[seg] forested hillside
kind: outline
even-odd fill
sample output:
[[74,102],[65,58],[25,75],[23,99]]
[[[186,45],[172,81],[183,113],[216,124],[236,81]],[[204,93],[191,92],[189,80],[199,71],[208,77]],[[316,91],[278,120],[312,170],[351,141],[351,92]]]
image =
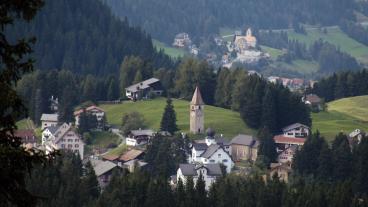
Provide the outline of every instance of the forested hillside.
[[137,27],[130,26],[127,19],[120,21],[110,13],[110,9],[97,0],[49,0],[37,15],[35,19],[28,24],[22,22],[15,24],[16,26],[8,28],[7,37],[19,38],[19,35],[34,36],[38,39],[34,47],[34,54],[36,61],[36,67],[40,69],[67,69],[77,73],[105,74],[117,72],[124,56],[131,55],[139,56],[145,59],[151,59],[157,67],[170,65],[170,59],[161,53],[157,53],[152,44],[150,36]]
[[353,10],[356,2],[348,0],[341,0],[337,3],[333,0],[301,0],[297,1],[291,0],[260,0],[262,1],[250,0],[246,1],[240,0],[225,1],[217,0],[188,0],[184,1],[178,0],[158,0],[154,1],[144,0],[102,0],[111,7],[113,12],[122,18],[127,17],[136,25],[140,25],[155,37],[170,44],[175,34],[185,31],[197,38],[207,34],[218,33],[219,27],[231,27],[229,28],[249,26],[265,29],[284,28],[301,23],[328,25],[336,24],[342,19],[353,19]]

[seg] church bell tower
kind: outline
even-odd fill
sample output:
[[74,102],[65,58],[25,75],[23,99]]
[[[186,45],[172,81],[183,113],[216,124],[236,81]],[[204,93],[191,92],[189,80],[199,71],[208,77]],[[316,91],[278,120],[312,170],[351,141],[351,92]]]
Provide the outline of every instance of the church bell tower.
[[194,134],[199,134],[204,133],[204,103],[199,89],[198,86],[196,88],[190,104],[190,132]]

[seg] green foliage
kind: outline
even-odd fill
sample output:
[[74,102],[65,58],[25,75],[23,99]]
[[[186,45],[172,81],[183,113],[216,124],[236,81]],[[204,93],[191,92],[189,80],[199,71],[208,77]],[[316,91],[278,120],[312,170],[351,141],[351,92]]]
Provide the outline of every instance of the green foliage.
[[160,130],[163,131],[167,131],[173,134],[177,131],[178,131],[178,128],[176,122],[177,121],[176,117],[176,113],[173,106],[172,101],[169,97],[166,102],[167,104],[164,110],[164,112],[161,121],[161,125]]
[[79,122],[78,131],[81,135],[82,134],[86,132],[90,132],[92,129],[96,129],[98,126],[98,121],[96,116],[90,113],[87,113],[85,109],[83,107],[83,111],[79,116]]
[[277,157],[276,146],[272,135],[269,131],[268,128],[264,128],[259,132],[258,136],[260,141],[260,144],[258,150],[258,155],[262,155],[260,157],[262,163],[268,168],[270,165],[270,163],[276,162]]
[[134,112],[127,113],[123,115],[122,120],[122,125],[121,129],[126,136],[131,130],[136,130],[145,128],[145,121],[143,115],[137,112],[133,111]]

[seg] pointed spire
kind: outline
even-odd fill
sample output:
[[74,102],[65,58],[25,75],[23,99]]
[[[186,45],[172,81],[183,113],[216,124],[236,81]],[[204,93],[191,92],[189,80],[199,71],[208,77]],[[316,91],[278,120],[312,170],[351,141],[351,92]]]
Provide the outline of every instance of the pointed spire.
[[198,86],[197,85],[194,93],[194,94],[192,98],[191,104],[194,105],[204,105],[203,99],[202,98],[201,93]]

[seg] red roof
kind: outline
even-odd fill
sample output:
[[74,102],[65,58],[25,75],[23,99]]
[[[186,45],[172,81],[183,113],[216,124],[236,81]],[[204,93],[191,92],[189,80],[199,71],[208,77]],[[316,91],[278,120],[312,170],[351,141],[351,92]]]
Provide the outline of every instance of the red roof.
[[[85,109],[86,111],[87,112],[92,110],[95,109],[99,111],[105,112],[104,111],[104,110],[94,105],[90,106]],[[79,110],[74,112],[74,116],[79,116],[83,111],[83,109],[81,109]]]
[[105,155],[104,154],[103,159],[111,161],[113,161],[119,158],[119,156],[117,155]]
[[274,137],[274,139],[275,143],[288,144],[294,144],[303,145],[306,140],[305,138],[301,138],[287,137],[283,135],[278,135]]
[[28,137],[29,138],[34,137],[35,135],[33,130],[19,130],[15,131],[14,135],[17,137],[24,138]]

